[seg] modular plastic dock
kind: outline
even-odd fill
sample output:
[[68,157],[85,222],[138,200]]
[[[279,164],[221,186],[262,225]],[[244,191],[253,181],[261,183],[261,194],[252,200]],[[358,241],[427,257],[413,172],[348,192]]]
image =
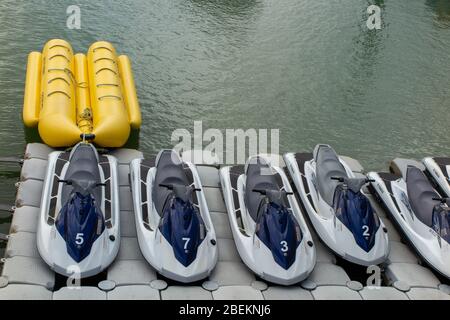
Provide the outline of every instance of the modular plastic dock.
[[[113,152],[119,162],[119,174],[121,217],[121,246],[115,262],[101,275],[90,281],[88,285],[75,289],[63,286],[66,280],[55,274],[40,258],[36,245],[36,228],[47,158],[52,149],[42,144],[28,144],[25,153],[9,237],[0,284],[0,299],[36,299],[45,300],[76,299],[98,299],[102,300],[127,299],[161,299],[165,300],[174,299],[228,300],[297,299],[319,300],[328,299],[450,299],[450,287],[443,283],[427,268],[421,265],[419,260],[415,255],[403,242],[384,212],[371,196],[371,202],[387,227],[391,246],[391,253],[382,273],[382,287],[367,287],[363,281],[356,281],[352,269],[342,263],[321,244],[311,228],[315,241],[317,253],[317,264],[311,276],[300,284],[288,287],[276,286],[257,279],[251,271],[242,263],[234,243],[221,191],[219,179],[219,166],[198,164],[198,169],[212,216],[218,238],[219,260],[213,273],[209,278],[194,285],[181,285],[161,278],[143,258],[137,242],[133,208],[128,176],[129,170],[129,161],[143,156],[138,150],[120,149]],[[364,170],[356,160],[345,158],[351,165],[354,172],[361,174]]]

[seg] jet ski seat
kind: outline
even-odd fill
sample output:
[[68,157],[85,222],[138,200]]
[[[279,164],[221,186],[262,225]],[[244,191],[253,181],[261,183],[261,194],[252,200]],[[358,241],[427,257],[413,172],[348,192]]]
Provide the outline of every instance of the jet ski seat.
[[[261,202],[265,197],[264,195],[252,190],[270,190],[279,191],[279,186],[283,185],[278,174],[270,174],[270,167],[262,157],[256,157],[256,163],[249,163],[246,172],[247,178],[245,198],[245,203],[248,209],[250,215],[255,222],[257,222],[259,208]],[[281,203],[286,205],[287,201],[286,194],[279,194],[282,198]]]
[[160,185],[190,185],[191,183],[188,179],[182,163],[175,163],[173,159],[177,159],[176,153],[173,157],[172,155],[175,151],[170,150],[163,150],[156,161],[156,165],[157,169],[155,179],[155,183],[152,196],[154,200],[156,210],[161,217],[163,216],[163,211],[164,207],[167,197],[171,195],[174,191]]
[[[81,144],[76,147],[77,148],[69,160],[70,164],[65,175],[65,179],[79,182],[83,185],[87,185],[89,183],[101,183],[100,171],[98,165],[98,160],[92,146],[88,144]],[[69,200],[71,194],[74,189],[73,185],[64,185],[62,190],[61,199],[61,203],[64,204]],[[91,191],[94,199],[100,203],[101,202],[102,192],[101,188],[96,188]]]
[[328,145],[317,145],[314,151],[314,157],[316,164],[316,180],[318,191],[326,203],[333,207],[333,200],[336,188],[340,183],[339,181],[330,179],[333,177],[348,177],[345,169],[341,163],[335,151]]
[[434,189],[423,172],[419,168],[412,166],[408,166],[406,175],[407,193],[411,207],[417,218],[422,222],[428,226],[432,227],[433,208],[441,202],[437,200],[433,200],[433,198],[440,198],[440,196]]

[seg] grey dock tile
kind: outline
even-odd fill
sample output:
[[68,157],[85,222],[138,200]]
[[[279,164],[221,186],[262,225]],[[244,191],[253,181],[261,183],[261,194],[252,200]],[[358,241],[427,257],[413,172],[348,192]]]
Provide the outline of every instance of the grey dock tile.
[[119,187],[119,192],[120,210],[123,211],[132,211],[134,210],[131,190],[129,186],[121,186],[123,187]]
[[115,156],[117,159],[119,164],[129,164],[133,159],[142,158],[143,158],[143,154],[140,151],[132,149],[121,148],[113,151],[109,154]]
[[120,246],[118,254],[116,260],[144,260],[144,258],[141,253],[137,239],[138,238],[132,237],[121,237],[120,242]]
[[371,288],[365,287],[363,290],[359,291],[364,300],[408,300],[408,298],[405,293],[402,292],[392,287],[383,287]]
[[312,294],[315,300],[360,300],[362,299],[358,292],[352,290],[347,287],[343,286],[321,286],[313,290]]
[[118,172],[119,186],[129,186],[130,184],[129,176],[130,168],[128,164],[120,164],[122,165],[118,165]]
[[70,288],[64,287],[57,291],[53,292],[53,300],[106,300],[106,292],[102,291],[96,287],[83,286],[78,288]]
[[224,286],[213,292],[212,293],[214,300],[263,300],[264,298],[261,292],[257,290],[250,286]]
[[315,267],[308,279],[313,282],[319,286],[326,285],[324,286],[337,285],[345,285],[350,279],[344,270],[344,269],[339,266],[333,264],[327,263],[317,262]]
[[296,286],[287,287],[275,286],[270,286],[268,289],[262,292],[263,295],[266,300],[313,300],[312,294],[308,291],[300,287]]
[[221,192],[222,191],[218,188],[214,188],[204,187],[203,189],[207,203],[208,207],[210,211],[221,212],[227,212],[226,210],[224,201]]
[[21,256],[36,258],[40,258],[36,243],[36,234],[27,232],[19,232],[10,234],[7,245],[6,250],[6,257]]
[[15,205],[18,207],[27,206],[40,207],[41,198],[43,185],[43,181],[33,180],[27,180],[20,183],[17,193]]
[[30,179],[39,180],[43,181],[45,177],[47,165],[47,160],[38,159],[34,158],[36,159],[28,159],[24,161],[21,172],[20,180],[23,181]]
[[4,264],[2,275],[6,277],[10,284],[31,284],[44,286],[49,289],[53,289],[55,277],[54,273],[45,263],[42,259],[18,256],[7,258]]
[[212,300],[212,295],[210,291],[205,290],[201,287],[197,286],[170,286],[161,292],[161,299],[164,300]]
[[120,286],[111,291],[107,292],[107,300],[160,300],[160,294],[158,290],[152,288],[148,285],[129,285],[125,286]]
[[219,261],[217,264],[210,277],[210,280],[217,282],[220,286],[235,285],[250,285],[255,280],[255,276],[247,266],[241,262]]
[[30,143],[26,145],[25,155],[25,159],[36,158],[44,160],[48,159],[49,152],[50,153],[55,150],[49,147],[44,144],[38,143]]
[[233,239],[232,233],[229,221],[228,215],[220,212],[210,212],[211,218],[213,223],[217,238],[232,239]]
[[39,285],[15,284],[9,284],[8,286],[0,289],[0,300],[52,300],[52,292],[48,290],[44,287]]
[[135,237],[137,236],[135,220],[135,215],[133,211],[121,211],[120,214],[120,232],[122,237]]
[[424,267],[417,264],[403,263],[393,263],[388,265],[385,272],[385,275],[390,284],[396,281],[402,281],[406,283],[412,287],[437,287],[440,283],[437,277],[428,269]]
[[450,300],[450,295],[446,294],[443,292],[439,290],[431,288],[411,288],[411,290],[406,293],[411,300]]
[[233,239],[229,239],[219,238],[221,239],[217,239],[218,253],[219,257],[219,261],[228,261],[241,262],[241,259],[235,245],[235,243]]
[[116,260],[108,269],[107,275],[107,279],[115,282],[117,286],[128,285],[141,285],[148,284],[157,278],[156,271],[150,266],[146,260]]
[[316,261],[318,262],[336,264],[336,258],[333,253],[329,250],[318,240],[317,239],[314,243],[316,250]]
[[409,247],[402,243],[397,241],[390,241],[390,253],[388,259],[388,263],[407,263],[418,264],[419,260],[417,256],[409,249]]
[[11,224],[11,232],[36,232],[40,212],[39,208],[27,206],[22,207],[18,208],[14,212]]
[[346,156],[339,155],[339,157],[345,161],[353,172],[357,172],[362,173],[365,171],[359,161],[350,157]]
[[388,237],[389,241],[394,241],[401,242],[401,237],[399,233],[396,229],[394,225],[388,218],[380,217],[388,231]]
[[203,187],[212,187],[216,188],[220,187],[220,182],[219,171],[217,168],[210,166],[206,166],[198,165],[197,168],[198,173]]

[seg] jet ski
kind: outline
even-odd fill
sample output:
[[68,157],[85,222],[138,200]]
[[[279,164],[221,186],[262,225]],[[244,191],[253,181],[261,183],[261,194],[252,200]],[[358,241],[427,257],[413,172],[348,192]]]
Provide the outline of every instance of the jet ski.
[[387,231],[382,222],[372,207],[362,188],[370,181],[364,177],[356,177],[347,163],[328,145],[319,144],[315,148],[313,153],[288,153],[283,156],[287,167],[312,224],[321,240],[330,249],[338,256],[355,264],[365,266],[380,264],[389,256],[389,245]]
[[[398,174],[369,172],[368,177],[372,180],[371,184],[380,202],[384,205],[403,236],[415,250],[420,257],[432,268],[445,277],[450,278],[450,211],[448,195],[444,194],[433,186],[426,174],[425,168],[419,163],[396,159],[390,169]],[[393,167],[399,169],[394,171]]]
[[44,182],[39,221],[37,231],[37,246],[42,259],[56,272],[65,276],[78,276],[82,278],[93,276],[99,273],[109,266],[117,255],[120,246],[117,160],[111,155],[99,155],[95,147],[84,140],[93,139],[93,135],[82,135],[83,141],[79,143],[70,151],[56,151],[49,154],[48,165]]
[[155,161],[140,159],[133,160],[130,165],[130,174],[139,246],[146,260],[164,277],[184,283],[194,282],[206,278],[215,267],[218,257],[216,236],[197,169],[192,163],[182,161],[178,154],[172,150],[162,150],[158,155]]
[[284,171],[278,167],[271,165],[269,159],[262,156],[254,156],[249,158],[245,166],[223,167],[220,171],[220,178],[233,236],[239,253],[244,263],[256,274],[261,278],[276,284],[289,285],[302,281],[312,272],[316,261],[316,254],[312,238]]

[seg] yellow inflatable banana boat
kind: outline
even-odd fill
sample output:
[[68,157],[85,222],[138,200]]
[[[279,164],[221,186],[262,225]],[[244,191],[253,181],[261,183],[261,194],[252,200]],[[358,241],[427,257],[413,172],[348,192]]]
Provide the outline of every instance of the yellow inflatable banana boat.
[[36,52],[29,53],[24,97],[23,118],[24,124],[28,127],[37,127],[42,140],[51,147],[65,147],[74,145],[79,141],[82,134],[95,134],[94,143],[102,147],[122,147],[128,139],[131,129],[139,129],[141,124],[141,115],[134,82],[130,61],[127,56],[117,56],[115,49],[110,43],[102,41],[94,43],[89,49],[87,56],[83,54],[73,54],[73,50],[70,44],[63,40],[56,39],[50,41],[45,45],[42,53]]

